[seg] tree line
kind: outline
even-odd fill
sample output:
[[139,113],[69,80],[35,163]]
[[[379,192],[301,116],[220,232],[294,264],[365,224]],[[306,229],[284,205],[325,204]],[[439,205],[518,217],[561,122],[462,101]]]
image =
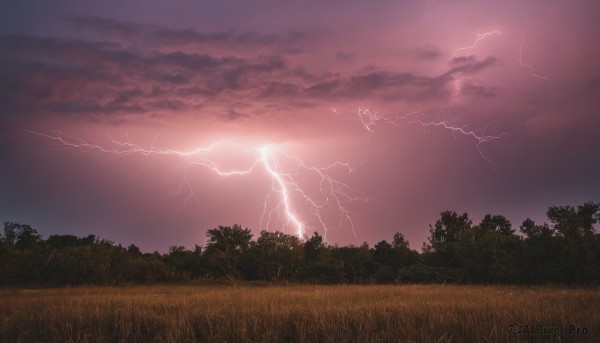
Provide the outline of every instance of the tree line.
[[408,242],[401,233],[396,233],[390,242],[384,240],[371,247],[367,244],[346,246],[328,245],[318,233],[304,239],[279,232],[261,231],[256,240],[250,230],[239,225],[221,226],[207,231],[207,243],[205,247],[197,245],[191,251],[181,246],[172,246],[166,254],[141,252],[135,245],[125,247],[95,236],[52,235],[45,239],[29,225],[6,222],[0,237],[0,285],[70,285],[89,284],[110,285],[132,283],[142,284],[187,282],[193,280],[259,280],[277,283],[356,283],[360,284],[383,283],[441,283],[600,284],[600,235],[593,226],[600,221],[600,203],[588,202],[578,206],[551,206],[546,213],[550,223],[537,224],[529,218],[522,222],[517,233],[511,222],[501,215],[486,215],[479,224],[474,224],[466,212],[462,214],[446,210],[430,228],[430,234],[420,253],[410,248]]

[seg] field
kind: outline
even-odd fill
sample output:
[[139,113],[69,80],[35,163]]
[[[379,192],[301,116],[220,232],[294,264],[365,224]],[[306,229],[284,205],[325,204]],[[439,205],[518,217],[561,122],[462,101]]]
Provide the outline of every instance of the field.
[[[415,285],[385,286],[302,286],[202,285],[198,286],[156,286],[88,287],[46,289],[0,289],[0,342],[196,342],[412,342],[512,342],[538,340],[559,342],[576,340],[595,341],[600,337],[600,290],[596,288],[577,289],[540,287],[497,286]],[[514,335],[508,332],[509,325],[516,322],[541,331]],[[581,330],[579,335],[567,335],[573,324]]]

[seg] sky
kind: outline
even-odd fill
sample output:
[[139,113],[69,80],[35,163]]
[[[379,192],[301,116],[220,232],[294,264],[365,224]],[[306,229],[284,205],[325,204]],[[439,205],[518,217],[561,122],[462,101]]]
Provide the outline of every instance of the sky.
[[468,213],[476,224],[486,214],[504,214],[516,228],[528,217],[543,223],[548,206],[600,201],[599,157],[600,91],[600,3],[594,0],[420,1],[168,1],[3,1],[0,7],[0,220],[30,224],[46,237],[52,234],[96,235],[123,245],[135,244],[145,251],[165,251],[171,246],[204,245],[208,229],[236,223],[251,229],[256,237],[262,229],[309,236],[318,231],[331,244],[374,244],[401,231],[416,250],[427,240],[430,227],[445,209]]

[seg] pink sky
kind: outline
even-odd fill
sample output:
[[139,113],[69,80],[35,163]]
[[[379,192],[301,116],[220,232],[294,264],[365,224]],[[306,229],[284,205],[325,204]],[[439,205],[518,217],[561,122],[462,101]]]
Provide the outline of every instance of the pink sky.
[[[206,229],[238,223],[259,233],[263,203],[274,181],[264,166],[249,175],[222,177],[203,165],[181,171],[181,157],[134,154],[116,156],[87,148],[67,148],[51,140],[19,130],[32,130],[50,135],[58,131],[107,148],[110,137],[149,149],[152,145],[181,152],[225,140],[250,149],[269,144],[318,168],[342,161],[353,167],[352,173],[339,166],[327,170],[327,174],[355,190],[364,200],[342,202],[354,224],[354,231],[347,220],[338,225],[340,209],[320,186],[315,174],[283,159],[282,172],[299,171],[292,177],[320,205],[329,243],[343,245],[390,240],[395,232],[402,232],[417,249],[427,238],[429,227],[443,210],[467,211],[476,223],[487,213],[506,215],[516,228],[527,216],[542,222],[547,206],[599,201],[598,165],[600,89],[600,28],[596,17],[600,7],[596,1],[388,1],[375,4],[357,1],[249,2],[231,0],[207,4],[156,1],[110,2],[63,1],[59,4],[4,4],[0,10],[0,157],[5,167],[0,168],[0,219],[31,224],[46,236],[57,233],[94,234],[124,244],[136,243],[144,250],[165,251],[169,246],[203,244]],[[227,149],[205,156],[223,168],[244,169],[258,157]],[[307,234],[325,231],[297,191],[290,201]],[[367,130],[356,116],[358,108],[366,108],[386,119],[417,112],[394,124],[382,119]],[[478,145],[477,137],[426,123],[442,123],[482,136],[500,137]],[[199,202],[186,202],[189,191],[177,192],[186,179]],[[292,227],[276,220],[269,228],[295,233]],[[477,35],[493,32],[475,43]]]

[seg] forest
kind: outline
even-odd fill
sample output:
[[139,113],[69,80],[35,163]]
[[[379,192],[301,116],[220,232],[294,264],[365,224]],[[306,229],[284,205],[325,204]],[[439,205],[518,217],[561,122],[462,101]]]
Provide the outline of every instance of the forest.
[[594,226],[600,221],[600,203],[588,202],[577,206],[550,206],[546,213],[549,223],[538,224],[527,218],[517,229],[502,215],[485,215],[479,224],[474,224],[467,214],[445,211],[430,228],[428,240],[420,252],[410,249],[408,242],[401,233],[396,233],[389,242],[384,240],[370,247],[366,242],[359,246],[328,245],[318,233],[304,239],[278,232],[261,231],[258,237],[239,225],[221,226],[207,231],[207,244],[190,250],[180,246],[172,246],[166,254],[141,252],[134,244],[126,247],[96,236],[51,235],[45,240],[32,226],[6,221],[0,237],[0,284],[6,286],[110,285],[201,282],[238,281],[256,281],[273,283],[358,284],[436,283],[477,284],[550,284],[579,285],[600,284],[600,235]]

